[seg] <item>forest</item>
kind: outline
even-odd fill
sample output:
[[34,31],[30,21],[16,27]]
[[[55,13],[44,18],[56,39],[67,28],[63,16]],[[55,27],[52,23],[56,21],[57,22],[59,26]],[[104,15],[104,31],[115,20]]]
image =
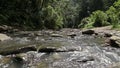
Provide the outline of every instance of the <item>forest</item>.
[[44,29],[53,29],[70,28],[87,28],[98,27],[110,25],[113,25],[113,27],[119,27],[119,20],[120,22],[119,15],[120,15],[119,11],[120,7],[119,8],[120,2],[120,0],[22,0],[0,0],[0,25],[6,25],[11,26],[17,28],[23,28],[23,30],[27,30]]

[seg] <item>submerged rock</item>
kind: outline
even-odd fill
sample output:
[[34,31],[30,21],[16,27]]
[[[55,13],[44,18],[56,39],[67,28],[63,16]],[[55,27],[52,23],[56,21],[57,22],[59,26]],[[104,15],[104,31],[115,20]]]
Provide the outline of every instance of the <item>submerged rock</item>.
[[0,41],[3,41],[13,39],[5,34],[1,34],[0,32]]

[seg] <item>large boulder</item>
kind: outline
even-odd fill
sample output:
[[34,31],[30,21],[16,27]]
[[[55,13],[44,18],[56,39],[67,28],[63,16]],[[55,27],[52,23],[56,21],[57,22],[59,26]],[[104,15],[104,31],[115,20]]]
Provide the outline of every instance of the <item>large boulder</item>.
[[0,33],[0,41],[3,41],[13,39],[5,34]]
[[118,36],[114,36],[110,37],[107,41],[107,44],[113,47],[120,47],[120,37]]

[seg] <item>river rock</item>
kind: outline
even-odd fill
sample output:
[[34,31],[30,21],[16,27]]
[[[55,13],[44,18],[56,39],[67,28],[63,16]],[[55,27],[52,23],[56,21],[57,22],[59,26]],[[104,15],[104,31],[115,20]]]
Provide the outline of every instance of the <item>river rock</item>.
[[0,41],[3,41],[13,39],[5,34],[0,33]]
[[[30,59],[31,56],[32,58],[34,54],[36,57],[38,53],[37,52],[37,51],[31,51],[24,53],[16,54],[17,57],[19,57],[25,61],[31,60]],[[28,58],[28,57],[29,57],[30,58]]]
[[104,37],[111,37],[113,35],[109,33],[104,33]]
[[7,30],[12,29],[12,27],[5,25],[1,26],[0,27],[0,32],[9,31]]
[[72,38],[73,38],[78,35],[74,34],[76,33],[73,33],[66,35],[69,36]]
[[39,33],[35,33],[35,36],[42,36],[44,34]]
[[0,27],[0,32],[3,33],[7,33],[19,31],[17,29],[13,29],[11,26],[3,25],[1,26]]
[[14,49],[1,51],[0,54],[3,55],[10,55],[14,54],[25,53],[29,51],[37,51],[36,46],[34,45],[29,45],[27,46],[21,47]]
[[107,42],[108,44],[109,45],[115,47],[120,47],[120,37],[116,36],[113,36],[109,38]]
[[95,34],[95,31],[93,30],[86,30],[82,31],[82,34],[85,34],[90,35]]
[[64,37],[62,35],[58,34],[51,34],[51,37]]

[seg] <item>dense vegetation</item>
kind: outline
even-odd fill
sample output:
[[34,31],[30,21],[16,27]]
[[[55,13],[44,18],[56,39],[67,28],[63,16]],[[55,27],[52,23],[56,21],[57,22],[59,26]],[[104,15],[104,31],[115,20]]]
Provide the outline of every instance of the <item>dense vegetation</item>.
[[118,27],[119,21],[120,20],[119,18],[120,12],[119,14],[120,6],[120,0],[0,0],[0,25],[7,25],[26,30],[38,29],[59,29],[64,27],[65,28],[80,28],[87,27],[85,28],[97,27],[109,25],[114,25],[114,27]]
[[81,27],[90,28],[95,27],[99,27],[109,25],[113,25],[113,28],[119,28],[120,26],[120,12],[119,14],[120,8],[120,0],[119,0],[115,2],[114,3],[113,5],[109,7],[110,8],[105,11],[98,10],[93,12],[92,13],[90,16],[83,19],[82,20],[80,25],[78,26]]

